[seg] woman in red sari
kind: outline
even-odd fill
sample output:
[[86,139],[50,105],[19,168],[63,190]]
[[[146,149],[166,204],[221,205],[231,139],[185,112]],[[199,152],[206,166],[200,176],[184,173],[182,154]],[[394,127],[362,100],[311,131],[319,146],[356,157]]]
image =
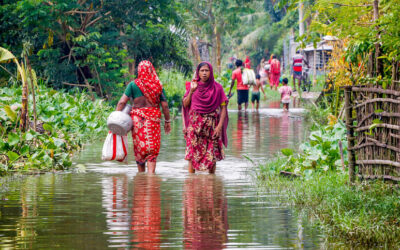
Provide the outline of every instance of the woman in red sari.
[[246,56],[245,62],[244,66],[245,64],[245,68],[251,69],[251,61],[249,56]]
[[154,173],[156,166],[156,160],[159,153],[161,136],[160,119],[161,118],[160,103],[163,110],[165,120],[164,125],[166,135],[171,131],[170,124],[170,117],[167,100],[162,86],[154,68],[150,61],[141,61],[138,66],[138,78],[130,83],[118,103],[117,108],[118,111],[122,110],[131,97],[133,104],[131,115],[133,121],[132,136],[134,147],[134,152],[139,172],[144,172],[146,163],[149,173]]
[[221,85],[214,80],[213,69],[210,63],[206,62],[202,62],[197,66],[195,79],[191,83],[190,89],[187,90],[183,100],[183,113],[186,131],[186,150],[185,159],[189,161],[189,172],[194,173],[196,169],[201,171],[208,170],[210,174],[215,172],[216,162],[224,158],[223,144],[227,147],[227,139],[226,130],[228,122],[227,105],[228,99],[225,94]]

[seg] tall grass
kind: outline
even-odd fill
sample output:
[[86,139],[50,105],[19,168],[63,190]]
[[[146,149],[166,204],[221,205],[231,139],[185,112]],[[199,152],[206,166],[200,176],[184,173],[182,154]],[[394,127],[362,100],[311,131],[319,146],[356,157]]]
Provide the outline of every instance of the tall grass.
[[260,181],[260,185],[268,189],[285,194],[280,196],[281,201],[297,207],[299,209],[307,212],[310,216],[318,219],[321,223],[323,230],[330,242],[337,242],[337,241],[354,246],[371,247],[371,246],[386,247],[400,247],[400,190],[398,186],[386,184],[380,181],[364,183],[359,183],[356,185],[349,185],[347,182],[348,178],[347,174],[342,174],[332,171],[323,174],[318,172],[311,178],[300,178],[290,179],[278,175],[274,169],[285,162],[282,158],[277,158],[276,160],[260,167],[260,171],[258,177]]

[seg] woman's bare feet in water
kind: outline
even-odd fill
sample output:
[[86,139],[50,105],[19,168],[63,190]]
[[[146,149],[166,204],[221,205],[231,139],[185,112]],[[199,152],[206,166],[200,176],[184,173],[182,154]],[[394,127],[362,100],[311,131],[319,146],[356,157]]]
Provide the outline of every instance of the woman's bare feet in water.
[[209,169],[209,174],[215,174],[216,169],[216,165],[215,163],[211,169]]
[[191,173],[195,173],[195,169],[193,168],[192,163],[193,162],[189,161],[188,168],[188,172]]

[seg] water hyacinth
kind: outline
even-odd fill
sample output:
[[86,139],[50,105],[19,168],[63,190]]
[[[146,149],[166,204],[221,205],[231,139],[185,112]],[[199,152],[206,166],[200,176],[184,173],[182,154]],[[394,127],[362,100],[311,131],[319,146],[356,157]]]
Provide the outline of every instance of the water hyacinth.
[[[81,142],[104,136],[106,129],[105,123],[107,115],[111,112],[111,107],[99,99],[92,101],[87,94],[76,91],[73,95],[62,91],[58,91],[40,85],[36,91],[37,128],[35,132],[32,119],[30,116],[30,127],[26,132],[22,132],[18,127],[21,93],[21,88],[9,88],[5,87],[0,90],[1,101],[0,110],[0,119],[1,123],[0,130],[1,135],[0,140],[0,173],[5,173],[10,171],[51,170],[57,170],[66,169],[71,166],[71,155],[74,150],[78,150],[81,146]],[[33,107],[31,98],[29,101],[29,107]]]

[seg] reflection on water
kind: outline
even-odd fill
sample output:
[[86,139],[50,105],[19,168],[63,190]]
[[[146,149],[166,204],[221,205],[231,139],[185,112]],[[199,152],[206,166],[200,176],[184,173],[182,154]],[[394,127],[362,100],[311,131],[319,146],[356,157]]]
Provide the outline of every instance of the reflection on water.
[[130,213],[128,204],[129,196],[128,192],[129,188],[128,182],[128,178],[125,174],[121,176],[116,176],[106,177],[102,179],[102,184],[103,200],[102,205],[105,210],[107,226],[107,234],[110,234],[110,245],[121,247],[128,245],[128,235],[130,227]]
[[239,112],[238,115],[237,120],[236,127],[232,129],[232,133],[230,138],[232,138],[233,149],[233,153],[235,157],[240,157],[243,150],[244,131],[248,131],[248,115],[247,111],[246,113]]
[[183,191],[183,197],[184,239],[184,246],[188,249],[222,249],[227,241],[228,222],[227,209],[227,201],[223,189],[223,183],[221,179],[213,175],[195,175],[188,177],[185,181]]
[[87,173],[74,173],[48,174],[37,176],[29,176],[17,181],[11,181],[7,192],[0,192],[0,248],[18,248],[39,249],[57,247],[68,249],[101,249],[108,248],[129,249],[156,249],[165,247],[178,249],[265,248],[319,248],[320,242],[318,231],[310,227],[307,221],[294,215],[291,209],[273,199],[278,194],[262,192],[255,186],[251,177],[255,167],[245,159],[244,155],[256,161],[266,161],[283,147],[294,147],[304,139],[305,126],[301,117],[302,109],[294,108],[287,112],[283,112],[278,103],[272,103],[270,109],[261,109],[257,112],[244,112],[230,111],[230,123],[228,129],[229,145],[226,151],[226,159],[217,163],[216,176],[200,173],[192,175],[187,173],[184,157],[184,144],[181,119],[173,121],[171,135],[162,137],[162,146],[155,176],[137,172],[133,154],[130,154],[128,164],[100,161],[102,142],[87,146],[75,159],[76,163],[81,163],[87,166]]
[[161,201],[160,186],[161,178],[155,175],[139,174],[135,176],[133,187],[134,187],[133,194],[131,222],[131,232],[132,236],[131,241],[134,246],[138,248],[151,249],[156,249],[160,247],[161,229]]

